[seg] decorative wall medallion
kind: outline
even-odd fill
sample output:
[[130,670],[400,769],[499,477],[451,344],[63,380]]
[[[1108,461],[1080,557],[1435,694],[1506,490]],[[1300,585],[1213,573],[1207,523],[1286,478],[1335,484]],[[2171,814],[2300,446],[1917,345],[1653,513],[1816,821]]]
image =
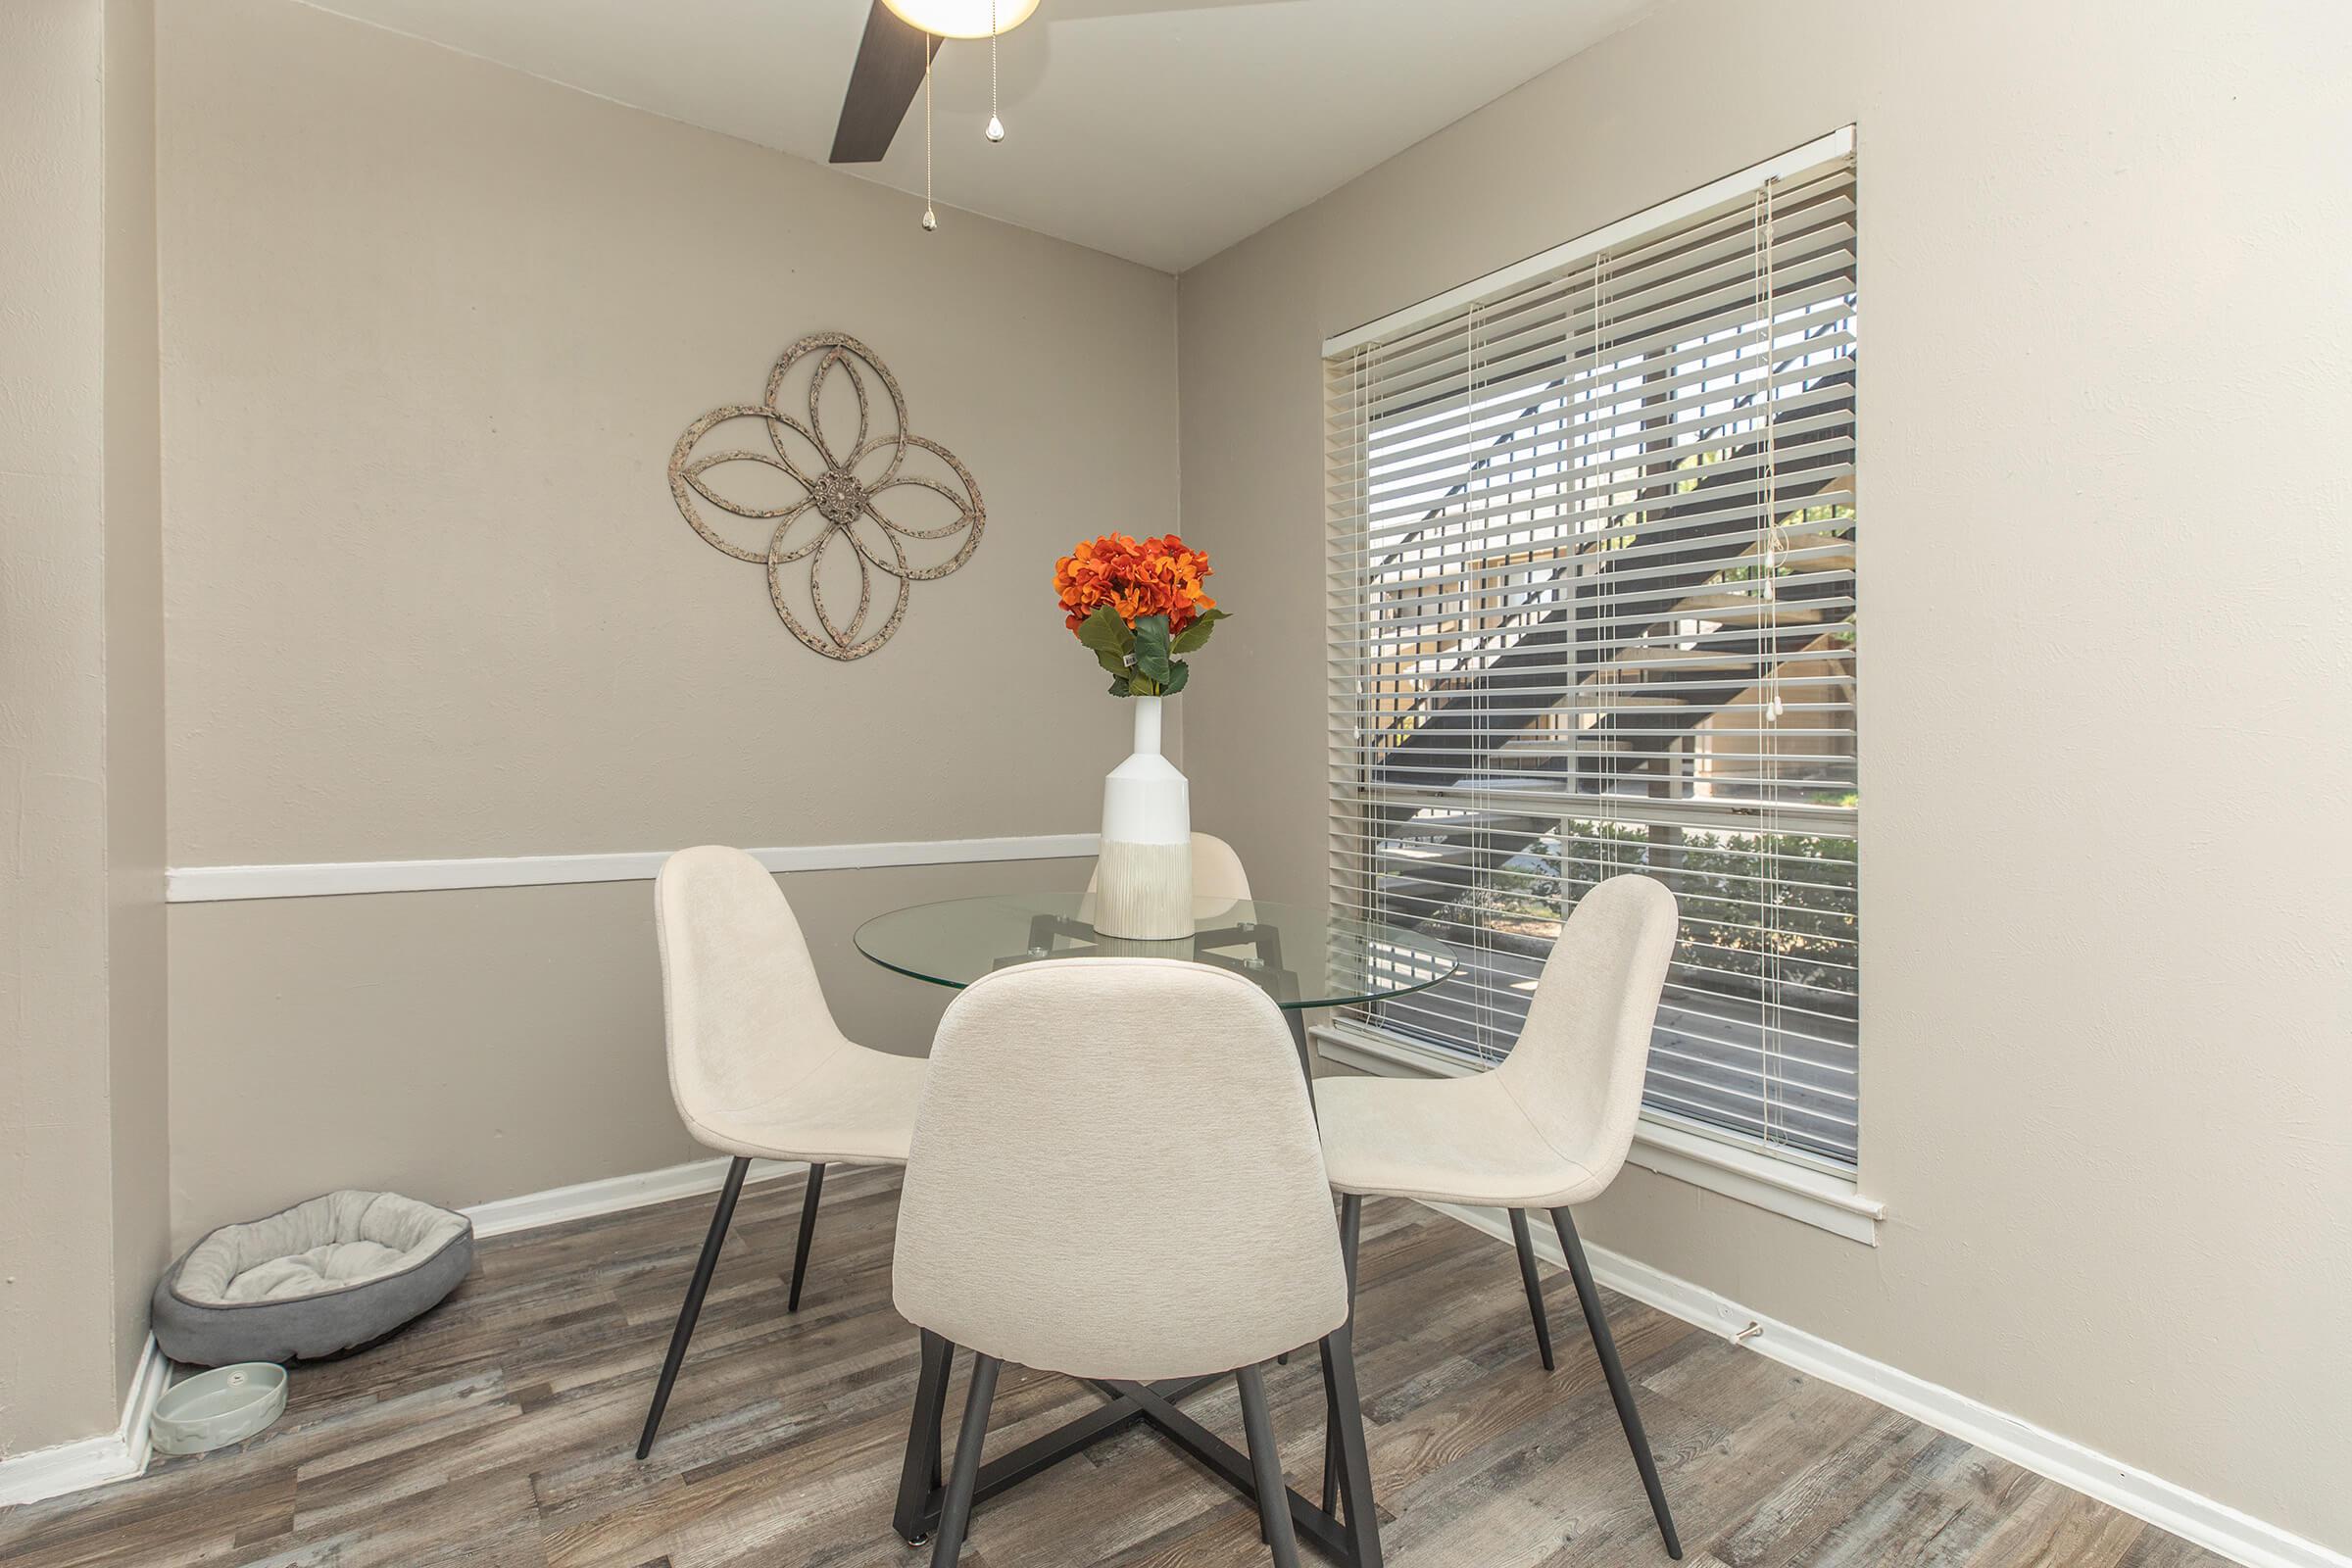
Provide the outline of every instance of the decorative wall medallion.
[[[785,350],[771,371],[763,403],[715,408],[689,425],[673,451],[667,474],[682,515],[708,543],[732,558],[766,567],[772,605],[782,621],[805,645],[836,661],[854,661],[879,649],[898,628],[906,612],[911,582],[943,578],[960,567],[976,549],[986,517],[974,477],[949,450],[908,430],[906,401],[895,378],[870,348],[844,333],[817,333]],[[697,509],[697,500],[734,517],[772,525],[764,542],[736,542]],[[878,625],[872,623],[874,572],[894,582],[895,604]],[[785,409],[787,386],[806,373],[806,422]],[[953,514],[934,527],[907,518],[909,505],[941,514],[943,501]],[[742,446],[748,435],[737,421],[756,421],[764,429],[766,451]],[[840,616],[826,599],[829,583],[837,606],[846,600],[855,568],[856,612]],[[697,454],[706,437],[731,424],[735,432]],[[868,376],[887,394],[887,407],[877,408]],[[855,438],[837,440],[854,416]],[[795,613],[805,585],[808,613]]]

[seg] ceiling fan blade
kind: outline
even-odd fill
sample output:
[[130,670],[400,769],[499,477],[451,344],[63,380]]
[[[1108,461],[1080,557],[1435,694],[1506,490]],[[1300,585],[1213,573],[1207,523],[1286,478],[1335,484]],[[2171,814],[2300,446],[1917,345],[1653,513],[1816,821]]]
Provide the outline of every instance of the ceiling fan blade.
[[921,86],[925,67],[938,42],[900,18],[879,0],[873,0],[844,100],[830,156],[830,163],[872,163],[884,158],[912,99]]

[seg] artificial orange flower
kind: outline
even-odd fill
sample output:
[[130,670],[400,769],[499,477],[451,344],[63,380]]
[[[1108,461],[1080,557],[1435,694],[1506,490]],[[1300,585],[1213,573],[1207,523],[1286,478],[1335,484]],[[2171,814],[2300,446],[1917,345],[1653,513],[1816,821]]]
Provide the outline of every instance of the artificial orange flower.
[[1166,614],[1172,636],[1181,633],[1216,603],[1203,586],[1212,569],[1205,552],[1190,549],[1175,534],[1141,542],[1121,533],[1080,542],[1055,565],[1054,588],[1068,628],[1075,634],[1088,615],[1106,604],[1130,626],[1146,615]]

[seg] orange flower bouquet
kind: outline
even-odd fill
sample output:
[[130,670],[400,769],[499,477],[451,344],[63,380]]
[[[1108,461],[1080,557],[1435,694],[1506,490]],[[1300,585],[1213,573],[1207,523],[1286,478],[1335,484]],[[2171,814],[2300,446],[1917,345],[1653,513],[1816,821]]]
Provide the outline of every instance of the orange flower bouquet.
[[1190,669],[1181,658],[1206,644],[1215,623],[1228,616],[1205,592],[1204,581],[1212,572],[1206,553],[1189,548],[1175,534],[1140,542],[1120,533],[1081,542],[1055,564],[1054,588],[1068,627],[1112,677],[1109,693],[1120,698],[1170,695],[1184,690]]

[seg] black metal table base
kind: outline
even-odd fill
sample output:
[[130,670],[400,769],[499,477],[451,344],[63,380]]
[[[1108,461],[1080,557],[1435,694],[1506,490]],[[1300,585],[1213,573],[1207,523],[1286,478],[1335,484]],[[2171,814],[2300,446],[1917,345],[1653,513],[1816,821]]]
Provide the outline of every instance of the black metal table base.
[[[1201,1388],[1230,1380],[1230,1373],[1193,1379],[1171,1380],[1150,1385],[1112,1382],[1090,1383],[1108,1398],[1103,1406],[997,1457],[983,1460],[974,1490],[975,1504],[1003,1493],[1140,1421],[1149,1424],[1255,1506],[1257,1495],[1250,1459],[1180,1409],[1177,1402]],[[1336,1562],[1353,1565],[1358,1559],[1344,1522],[1290,1489],[1285,1488],[1297,1536]],[[935,1482],[920,1508],[919,1528],[909,1531],[902,1520],[901,1533],[913,1544],[928,1540],[937,1529],[946,1494]]]

